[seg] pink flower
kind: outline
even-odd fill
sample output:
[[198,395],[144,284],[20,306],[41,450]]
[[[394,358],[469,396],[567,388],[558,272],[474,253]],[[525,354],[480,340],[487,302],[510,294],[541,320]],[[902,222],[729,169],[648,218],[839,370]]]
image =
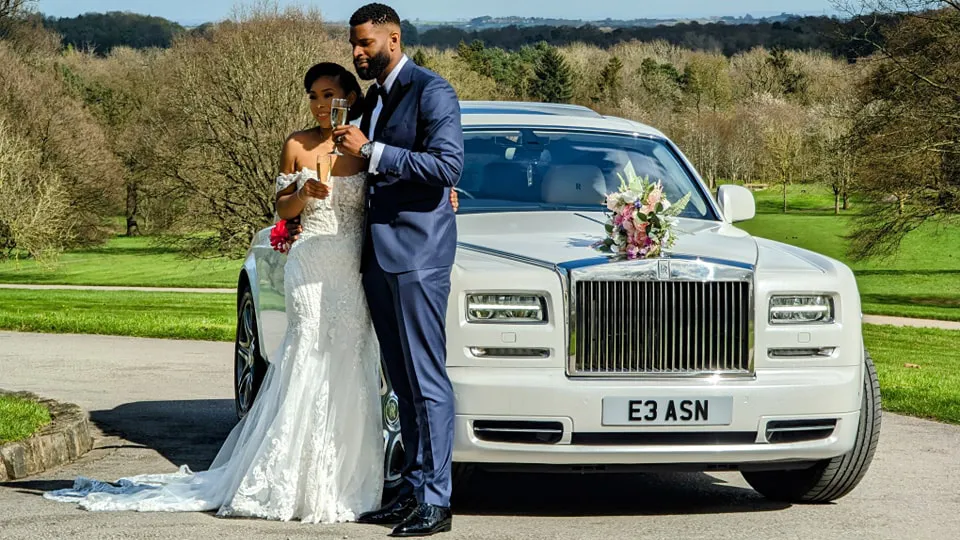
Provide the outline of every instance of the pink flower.
[[641,249],[637,246],[632,244],[627,247],[626,253],[628,258],[632,259],[637,258],[641,253]]
[[662,185],[658,183],[651,191],[648,195],[646,201],[647,206],[651,208],[651,209],[655,208],[656,204],[660,202],[663,196]]
[[613,224],[616,226],[621,226],[624,220],[623,216],[620,214],[615,214],[613,218]]

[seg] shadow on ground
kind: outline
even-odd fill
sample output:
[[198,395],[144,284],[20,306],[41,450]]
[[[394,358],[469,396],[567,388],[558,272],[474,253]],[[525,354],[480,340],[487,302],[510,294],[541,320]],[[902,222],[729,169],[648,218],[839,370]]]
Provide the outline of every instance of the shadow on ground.
[[718,478],[704,473],[660,473],[592,474],[585,475],[546,473],[487,473],[477,471],[470,483],[455,494],[455,513],[469,515],[506,515],[555,517],[705,514],[774,511],[789,508],[789,504],[768,501],[751,489],[730,485]]
[[233,400],[191,400],[186,401],[149,401],[124,404],[113,409],[90,412],[91,421],[107,435],[117,436],[129,441],[155,450],[177,467],[186,464],[194,471],[207,469],[232,428],[237,424]]

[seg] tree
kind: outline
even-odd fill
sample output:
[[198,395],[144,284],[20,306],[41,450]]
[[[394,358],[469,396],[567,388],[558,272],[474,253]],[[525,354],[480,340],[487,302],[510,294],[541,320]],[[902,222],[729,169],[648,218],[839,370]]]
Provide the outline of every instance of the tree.
[[534,78],[531,89],[533,96],[542,101],[556,103],[569,103],[573,95],[573,88],[570,68],[561,54],[555,47],[545,46],[544,51],[534,71]]
[[206,35],[179,39],[156,66],[156,102],[151,107],[140,145],[152,152],[146,161],[151,164],[150,175],[161,179],[177,190],[169,196],[187,201],[180,224],[193,230],[212,230],[218,234],[204,237],[208,247],[227,253],[243,253],[255,233],[272,222],[275,216],[275,183],[278,173],[278,159],[284,140],[294,131],[314,127],[303,88],[300,84],[306,69],[320,58],[349,64],[348,49],[327,35],[316,31],[324,24],[318,12],[290,9],[283,11],[272,7],[241,14],[238,20],[221,23]]
[[960,223],[960,63],[960,2],[953,0],[942,2],[927,0],[895,0],[894,4],[905,12],[902,22],[885,32],[885,41],[876,40],[867,26],[858,39],[873,46],[876,52],[858,88],[860,107],[854,122],[852,141],[858,154],[860,185],[872,209],[855,222],[852,246],[855,258],[894,253],[905,235],[927,222]]
[[419,43],[419,33],[417,27],[408,20],[405,19],[401,21],[401,34],[403,43],[410,45],[415,45]]
[[0,21],[12,18],[20,14],[25,11],[27,7],[33,3],[33,0],[0,0]]
[[622,84],[622,80],[623,62],[616,56],[612,56],[601,72],[597,84],[596,93],[593,99],[595,102],[610,101],[615,103],[619,101]]
[[412,61],[417,65],[425,68],[429,68],[429,60],[426,54],[422,48],[418,48],[412,57]]

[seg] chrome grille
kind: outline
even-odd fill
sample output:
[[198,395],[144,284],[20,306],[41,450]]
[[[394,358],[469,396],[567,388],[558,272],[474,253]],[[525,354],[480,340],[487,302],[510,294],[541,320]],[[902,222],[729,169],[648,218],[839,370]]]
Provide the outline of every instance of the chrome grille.
[[751,281],[636,281],[582,280],[574,282],[574,321],[572,375],[599,376],[729,374],[748,374],[752,372],[750,331],[751,323]]

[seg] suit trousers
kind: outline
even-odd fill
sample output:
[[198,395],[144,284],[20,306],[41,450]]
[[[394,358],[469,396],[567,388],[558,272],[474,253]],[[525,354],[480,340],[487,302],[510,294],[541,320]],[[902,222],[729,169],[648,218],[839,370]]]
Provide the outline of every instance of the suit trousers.
[[399,403],[401,435],[405,451],[402,492],[413,493],[419,502],[449,507],[452,487],[452,456],[454,433],[454,392],[446,370],[446,348],[445,321],[451,285],[451,266],[417,270],[397,274],[385,272],[376,261],[372,256],[362,278],[373,323],[379,341],[383,363]]

